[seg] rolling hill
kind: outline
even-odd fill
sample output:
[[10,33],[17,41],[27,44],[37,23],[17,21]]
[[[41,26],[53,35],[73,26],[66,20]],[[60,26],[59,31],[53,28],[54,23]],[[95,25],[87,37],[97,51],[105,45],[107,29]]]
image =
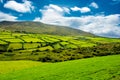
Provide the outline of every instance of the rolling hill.
[[45,34],[60,35],[64,35],[79,36],[77,35],[81,36],[79,35],[84,36],[95,36],[93,34],[86,32],[84,32],[84,31],[71,28],[67,27],[61,26],[50,25],[39,22],[28,22],[30,21],[22,22],[17,22],[3,21],[4,22],[0,22],[0,28],[8,30],[15,32],[19,32],[30,33],[36,33]]
[[0,60],[30,60],[46,62],[59,62],[64,61],[77,59],[86,58],[97,56],[103,56],[107,55],[120,54],[120,39],[111,38],[99,37],[89,33],[79,30],[74,29],[67,27],[50,25],[37,22],[7,22],[5,21],[0,23]]
[[[120,59],[119,61],[120,55],[120,39],[112,38],[99,37],[92,34],[80,30],[69,28],[70,27],[58,26],[50,25],[37,22],[9,22],[3,21],[5,22],[0,22],[0,80],[26,80],[24,79],[33,80],[119,80],[120,78]],[[96,57],[98,56],[105,56],[103,57]],[[112,55],[113,56],[108,56],[108,55]],[[89,58],[90,59],[85,59],[85,58]],[[47,63],[42,63],[45,62]]]
[[0,80],[120,80],[120,55],[113,55],[111,56],[97,57],[86,59],[76,60],[63,62],[57,63],[44,63],[32,61],[0,61]]

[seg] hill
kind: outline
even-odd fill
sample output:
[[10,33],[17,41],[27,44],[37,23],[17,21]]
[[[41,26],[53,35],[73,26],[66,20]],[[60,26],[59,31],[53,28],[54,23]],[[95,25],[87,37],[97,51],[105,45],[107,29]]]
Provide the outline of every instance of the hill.
[[[86,59],[77,60],[69,61],[58,63],[45,63],[29,61],[0,61],[0,80],[33,80],[120,80],[120,55],[114,55],[112,56],[98,57]],[[7,66],[8,65],[10,66]]]
[[15,32],[19,32],[30,33],[36,33],[45,34],[60,35],[69,35],[74,36],[78,35],[85,36],[95,36],[93,34],[86,32],[84,32],[84,31],[71,28],[67,27],[61,26],[50,25],[39,22],[27,22],[29,21],[23,22],[16,22],[2,21],[4,22],[0,22],[0,28],[8,30]]
[[[5,22],[5,21],[0,23],[0,60],[30,60],[46,62],[58,62],[70,60],[85,58],[93,57],[98,56],[104,56],[109,55],[120,54],[120,39],[111,38],[107,38],[94,36],[92,34],[88,33],[78,30],[66,27],[60,26],[54,26],[41,23],[37,22]],[[40,33],[42,34],[37,34]],[[70,36],[73,35],[75,36]]]
[[64,36],[56,35],[38,34],[30,34],[11,32],[6,30],[0,29],[0,60],[30,60],[46,62],[58,62],[62,61],[78,59],[85,58],[93,57],[98,56],[103,56],[116,54],[120,54],[120,39],[108,38],[84,36]]

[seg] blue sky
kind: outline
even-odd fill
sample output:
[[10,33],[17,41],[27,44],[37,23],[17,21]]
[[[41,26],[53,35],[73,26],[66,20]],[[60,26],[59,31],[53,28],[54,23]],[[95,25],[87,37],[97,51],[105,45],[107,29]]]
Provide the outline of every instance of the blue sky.
[[93,33],[97,35],[111,37],[120,37],[120,0],[0,0],[0,21],[34,21],[41,22],[49,24],[60,25],[67,26],[78,29]]

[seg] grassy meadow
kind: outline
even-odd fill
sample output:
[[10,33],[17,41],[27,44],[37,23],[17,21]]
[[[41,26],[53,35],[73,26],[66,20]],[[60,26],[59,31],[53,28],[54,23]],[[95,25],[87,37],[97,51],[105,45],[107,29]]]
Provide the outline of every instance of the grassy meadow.
[[0,61],[0,80],[33,80],[120,80],[120,55],[113,55],[111,56],[97,57],[85,59],[76,60],[63,62],[55,63],[44,63],[32,61]]

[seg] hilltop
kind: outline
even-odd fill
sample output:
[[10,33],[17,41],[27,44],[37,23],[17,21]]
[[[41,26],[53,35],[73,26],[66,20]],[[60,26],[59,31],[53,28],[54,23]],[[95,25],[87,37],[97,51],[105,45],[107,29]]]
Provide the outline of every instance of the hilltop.
[[4,22],[0,22],[0,28],[7,30],[9,30],[13,32],[29,33],[37,33],[44,34],[59,35],[64,35],[79,36],[77,35],[82,36],[95,36],[92,34],[87,32],[81,31],[83,30],[74,29],[69,27],[61,26],[52,25],[46,24],[39,22],[33,22],[27,21],[21,22],[17,22],[3,21]]

